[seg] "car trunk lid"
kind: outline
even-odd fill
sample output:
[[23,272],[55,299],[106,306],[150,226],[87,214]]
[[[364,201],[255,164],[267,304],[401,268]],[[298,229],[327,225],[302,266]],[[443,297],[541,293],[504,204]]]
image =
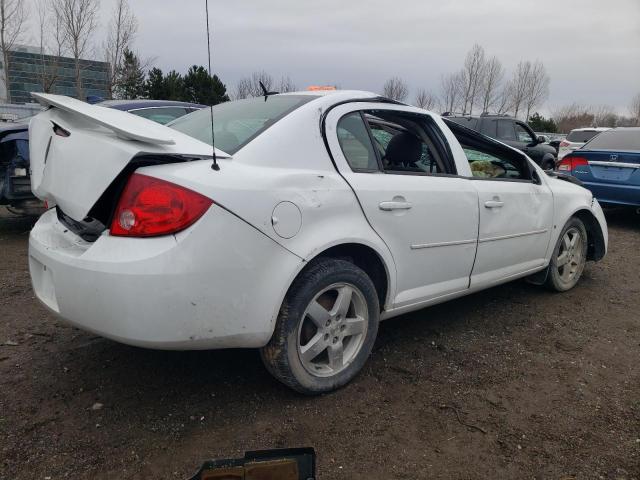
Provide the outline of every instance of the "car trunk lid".
[[592,175],[595,179],[612,183],[625,183],[629,182],[632,176],[640,167],[640,152],[635,152],[597,151],[584,151],[584,156],[588,163]]
[[[212,146],[170,128],[125,112],[88,104],[68,97],[45,94],[32,94],[38,101],[49,109],[33,118],[30,123],[31,177],[32,192],[39,198],[56,205],[75,221],[82,221],[97,201],[113,181],[134,158],[143,155],[163,156],[167,162],[212,158]],[[216,150],[218,158],[229,158],[229,154]]]

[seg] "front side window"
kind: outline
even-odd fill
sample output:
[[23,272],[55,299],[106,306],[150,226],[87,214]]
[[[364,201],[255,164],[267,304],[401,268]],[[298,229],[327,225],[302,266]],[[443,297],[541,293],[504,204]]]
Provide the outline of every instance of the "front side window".
[[206,108],[177,119],[168,126],[199,140],[212,145],[211,118],[211,110],[213,110],[213,119],[215,138],[215,146],[224,152],[232,155],[271,126],[288,114],[318,97],[313,95],[272,95],[267,97],[258,97],[222,103],[210,108]]
[[501,140],[516,141],[516,137],[513,122],[509,121],[504,121],[502,120],[497,122],[497,138]]
[[512,160],[484,151],[479,150],[478,147],[462,146],[469,162],[473,177],[479,178],[496,179],[530,179],[530,174],[525,171],[526,167]]
[[520,142],[526,143],[528,144],[534,142],[534,138],[531,135],[531,134],[526,128],[519,124],[515,124],[515,128],[517,139]]

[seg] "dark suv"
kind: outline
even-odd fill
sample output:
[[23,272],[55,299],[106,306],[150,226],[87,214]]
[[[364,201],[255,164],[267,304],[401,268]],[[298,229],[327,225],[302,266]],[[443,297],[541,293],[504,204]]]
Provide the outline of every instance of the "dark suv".
[[498,140],[522,151],[545,170],[551,170],[555,167],[557,152],[553,147],[544,143],[543,137],[538,137],[526,123],[512,117],[501,115],[491,115],[485,114],[478,116],[466,116],[446,113],[442,115],[461,125]]

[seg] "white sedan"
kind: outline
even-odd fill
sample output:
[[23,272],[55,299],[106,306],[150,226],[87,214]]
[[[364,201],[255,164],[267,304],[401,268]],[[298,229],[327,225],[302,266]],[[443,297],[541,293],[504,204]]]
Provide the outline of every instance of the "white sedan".
[[573,151],[582,147],[587,142],[600,133],[604,131],[610,130],[610,128],[604,127],[591,127],[587,128],[579,128],[571,130],[569,134],[559,143],[558,160],[562,160],[567,155]]
[[32,119],[30,129],[33,192],[50,206],[31,231],[29,257],[32,284],[38,299],[61,318],[82,329],[128,344],[163,349],[260,348],[265,365],[279,380],[301,393],[316,394],[342,387],[358,373],[372,350],[380,321],[523,277],[561,292],[576,285],[587,260],[601,260],[607,249],[607,227],[601,208],[590,192],[560,176],[549,176],[521,152],[418,108],[402,105],[368,92],[339,91],[281,94],[226,103],[213,107],[217,169],[213,169],[210,109],[189,114],[167,127],[118,111],[93,106],[65,97],[41,94],[35,96],[48,110]]

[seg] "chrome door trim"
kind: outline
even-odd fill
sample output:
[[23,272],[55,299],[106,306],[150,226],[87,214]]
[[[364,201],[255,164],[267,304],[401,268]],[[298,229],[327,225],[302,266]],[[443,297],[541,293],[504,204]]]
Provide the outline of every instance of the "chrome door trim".
[[506,235],[493,237],[488,237],[479,239],[479,243],[484,243],[488,242],[508,239],[526,236],[543,234],[548,232],[548,229],[543,229],[527,232],[519,233]]
[[475,238],[470,240],[463,240],[457,241],[443,242],[424,244],[412,244],[410,247],[412,250],[430,248],[461,245],[476,243],[477,241]]

